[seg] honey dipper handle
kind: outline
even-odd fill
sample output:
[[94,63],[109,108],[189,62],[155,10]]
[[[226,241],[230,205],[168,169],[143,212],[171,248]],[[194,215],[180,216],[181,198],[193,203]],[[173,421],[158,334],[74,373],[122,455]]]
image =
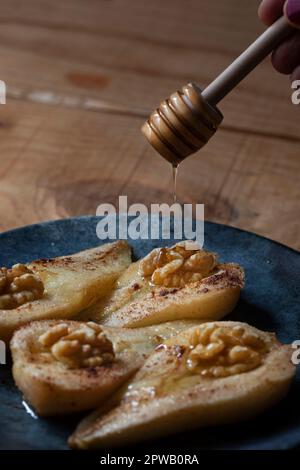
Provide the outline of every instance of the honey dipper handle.
[[285,17],[281,17],[262,34],[227,68],[202,92],[202,96],[212,105],[216,105],[218,103],[243,79],[266,57],[288,36],[294,31],[293,26],[287,21]]

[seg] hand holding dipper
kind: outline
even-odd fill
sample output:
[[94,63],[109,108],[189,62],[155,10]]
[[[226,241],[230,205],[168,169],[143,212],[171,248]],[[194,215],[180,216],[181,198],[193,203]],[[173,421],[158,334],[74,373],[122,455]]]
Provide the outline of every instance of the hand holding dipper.
[[[293,79],[300,74],[299,60],[300,32],[296,29],[300,27],[300,0],[289,0],[285,3],[281,0],[263,0],[259,10],[259,14],[263,21],[269,24],[276,21],[260,36],[228,67],[210,84],[202,91],[195,83],[189,83],[174,93],[160,104],[159,108],[154,111],[142,127],[142,131],[152,146],[167,160],[175,167],[184,159],[197,151],[207,143],[219,126],[224,117],[217,107],[218,103],[231,91],[266,57],[272,52],[273,64],[280,71],[284,73],[292,73]],[[282,7],[285,11],[282,17]]]

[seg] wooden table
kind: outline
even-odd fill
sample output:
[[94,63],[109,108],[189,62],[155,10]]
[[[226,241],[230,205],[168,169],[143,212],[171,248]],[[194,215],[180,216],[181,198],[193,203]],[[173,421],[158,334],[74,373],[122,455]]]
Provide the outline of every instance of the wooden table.
[[[0,229],[5,230],[43,220],[94,213],[100,202],[117,202],[118,194],[127,194],[129,202],[171,202],[171,170],[169,165],[153,151],[139,131],[145,117],[162,99],[187,82],[194,81],[204,86],[263,30],[256,13],[259,1],[251,0],[102,0],[2,0],[0,16],[0,78],[7,83],[7,105],[0,105]],[[188,159],[180,168],[178,190],[181,202],[205,202],[207,219],[253,231],[299,249],[300,149],[299,118],[300,106],[292,105],[289,78],[274,73],[268,59],[223,102],[224,123],[214,138],[199,154]]]

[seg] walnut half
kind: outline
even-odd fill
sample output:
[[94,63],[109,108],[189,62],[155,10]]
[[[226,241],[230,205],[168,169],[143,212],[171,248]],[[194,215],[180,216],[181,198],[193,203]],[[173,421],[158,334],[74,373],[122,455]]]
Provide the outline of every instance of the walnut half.
[[191,250],[187,248],[185,243],[179,243],[170,248],[159,248],[154,250],[140,262],[139,271],[142,276],[149,279],[151,284],[158,286],[171,287],[183,287],[188,283],[199,281],[210,274],[215,267],[217,262],[216,255],[201,249]]
[[203,324],[194,331],[190,339],[190,344],[185,357],[187,370],[193,373],[199,373],[204,377],[213,377],[218,378],[249,371],[259,366],[262,362],[264,354],[267,352],[268,348],[265,342],[261,336],[240,326],[228,327],[218,326],[211,324]]
[[38,299],[42,297],[44,292],[44,287],[43,283],[36,273],[35,275],[29,268],[22,264],[16,264],[10,269],[4,268],[0,268],[0,309],[14,309],[24,304]]
[[53,327],[48,331],[39,337],[39,341],[43,347],[50,349],[54,358],[71,368],[94,367],[103,365],[114,361],[115,356],[112,342],[106,336],[101,326],[93,322],[89,322],[84,325],[81,325],[74,329],[69,327],[66,323],[61,323]]

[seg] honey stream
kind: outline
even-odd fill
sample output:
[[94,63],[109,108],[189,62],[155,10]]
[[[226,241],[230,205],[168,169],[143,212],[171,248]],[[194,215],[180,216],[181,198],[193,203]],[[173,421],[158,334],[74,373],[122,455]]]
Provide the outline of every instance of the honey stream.
[[178,169],[179,165],[178,164],[176,165],[172,165],[172,170],[173,188],[173,202],[176,203],[177,201],[177,181]]

